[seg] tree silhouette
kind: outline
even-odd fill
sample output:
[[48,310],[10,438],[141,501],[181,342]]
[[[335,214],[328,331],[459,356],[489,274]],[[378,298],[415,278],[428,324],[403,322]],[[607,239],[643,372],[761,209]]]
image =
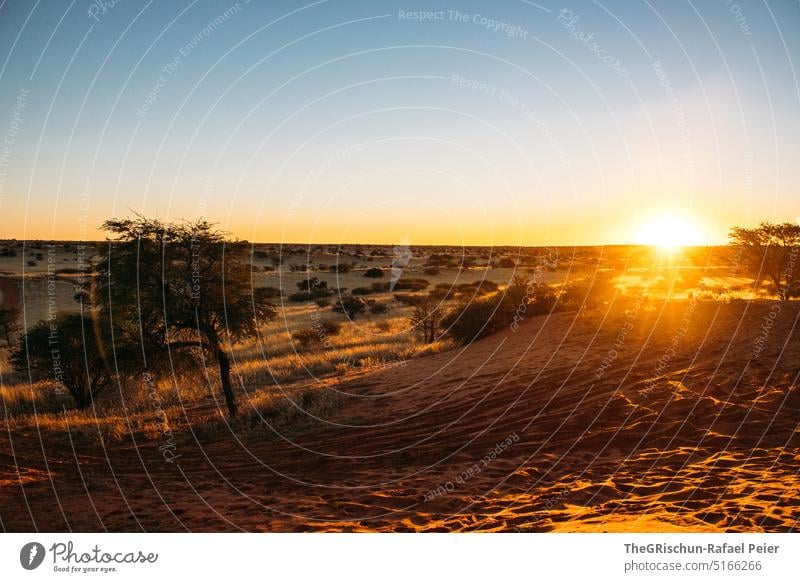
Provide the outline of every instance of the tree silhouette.
[[102,250],[97,270],[96,302],[129,340],[140,344],[146,367],[167,353],[171,359],[173,350],[193,351],[217,363],[226,404],[231,417],[237,415],[237,404],[231,382],[230,343],[255,333],[259,325],[275,317],[275,311],[269,300],[269,289],[253,287],[248,259],[250,255],[247,243],[233,240],[204,220],[177,223],[161,221],[138,216],[132,219],[113,219],[105,222],[101,228],[111,234],[108,245]]
[[775,224],[763,221],[758,227],[752,229],[733,227],[729,235],[731,245],[736,249],[738,260],[758,283],[765,279],[769,279],[775,287],[778,296],[782,301],[798,294],[800,283],[800,265],[798,261],[800,249],[800,225],[792,223]]
[[11,355],[11,363],[20,372],[29,370],[41,378],[53,378],[67,389],[79,410],[91,405],[95,397],[108,387],[115,375],[113,365],[110,360],[111,342],[107,325],[102,325],[95,316],[79,314],[61,314],[56,317],[38,322],[21,338],[18,349]]

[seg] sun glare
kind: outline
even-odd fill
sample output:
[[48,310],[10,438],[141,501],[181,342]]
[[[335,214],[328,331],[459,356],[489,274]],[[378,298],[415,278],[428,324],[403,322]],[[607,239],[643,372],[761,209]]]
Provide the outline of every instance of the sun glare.
[[682,218],[669,215],[655,217],[643,225],[637,237],[637,243],[652,246],[667,250],[671,250],[687,246],[700,245],[704,243],[704,238],[700,230],[692,223]]

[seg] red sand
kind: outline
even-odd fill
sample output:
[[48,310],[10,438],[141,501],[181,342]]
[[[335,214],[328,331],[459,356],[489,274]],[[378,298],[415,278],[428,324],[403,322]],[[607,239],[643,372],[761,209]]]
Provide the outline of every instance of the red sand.
[[705,531],[790,531],[800,519],[800,417],[798,304],[783,305],[757,359],[748,365],[771,304],[677,302],[610,317],[563,314],[528,319],[518,330],[489,337],[465,349],[435,355],[333,386],[350,394],[331,417],[286,440],[273,437],[266,427],[242,443],[227,434],[201,446],[185,431],[177,438],[178,463],[166,464],[154,441],[114,444],[105,452],[99,445],[72,447],[66,434],[28,429],[0,434],[0,518],[6,531],[197,531]]

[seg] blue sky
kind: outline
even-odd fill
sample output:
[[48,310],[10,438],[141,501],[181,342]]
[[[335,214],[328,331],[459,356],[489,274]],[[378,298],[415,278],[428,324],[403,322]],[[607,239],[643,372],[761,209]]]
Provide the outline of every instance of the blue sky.
[[208,217],[245,239],[267,241],[464,243],[471,244],[595,244],[629,242],[656,216],[674,214],[699,227],[707,242],[723,242],[728,226],[766,219],[795,221],[800,214],[798,154],[800,95],[795,64],[800,63],[800,2],[522,2],[268,2],[6,1],[0,5],[0,126],[7,148],[0,169],[0,223],[3,238],[100,238],[97,228],[104,218],[136,211],[165,218]]

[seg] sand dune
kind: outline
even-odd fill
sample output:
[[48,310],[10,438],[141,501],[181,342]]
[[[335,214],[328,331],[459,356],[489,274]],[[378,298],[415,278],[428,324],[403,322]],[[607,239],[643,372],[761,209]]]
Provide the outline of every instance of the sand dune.
[[800,391],[797,386],[800,360],[799,304],[784,305],[765,337],[763,325],[771,303],[697,303],[687,301],[636,307],[613,316],[564,314],[527,319],[517,330],[494,335],[466,348],[413,360],[406,365],[323,385],[319,389],[342,391],[342,403],[330,417],[313,422],[304,430],[278,438],[268,427],[241,443],[229,434],[198,445],[188,430],[179,432],[176,464],[165,463],[155,441],[114,445],[114,450],[71,444],[68,436],[29,429],[0,435],[0,517],[5,530],[217,531],[224,530],[277,531],[788,531],[798,526],[800,489]]

